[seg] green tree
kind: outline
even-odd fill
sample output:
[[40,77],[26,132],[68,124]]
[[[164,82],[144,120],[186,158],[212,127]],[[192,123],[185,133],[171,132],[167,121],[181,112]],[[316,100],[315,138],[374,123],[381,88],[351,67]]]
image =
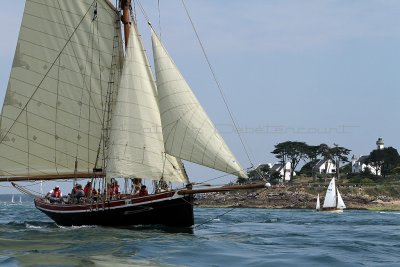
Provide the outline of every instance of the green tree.
[[259,165],[257,168],[249,170],[247,173],[247,174],[249,178],[254,180],[255,179],[265,179],[263,178],[267,177],[268,173],[270,170],[270,168],[268,164],[261,164],[263,165]]
[[325,162],[325,180],[327,177],[327,172],[329,168],[329,160],[332,160],[332,152],[331,148],[327,145],[323,143],[319,145],[318,150],[320,156],[321,154],[321,156]]
[[315,181],[316,175],[314,172],[314,168],[315,164],[317,164],[319,160],[318,161],[319,151],[320,146],[307,146],[306,149],[306,157],[311,161],[305,164],[308,166],[304,170],[308,172],[308,167],[309,169],[309,175],[311,175]]
[[313,170],[315,165],[319,162],[319,159],[315,159],[308,162],[303,165],[300,171],[301,174],[307,176],[311,176],[315,178],[315,174]]
[[348,148],[341,147],[336,144],[334,144],[334,147],[330,149],[331,158],[332,158],[335,163],[336,167],[336,178],[339,179],[340,177],[340,163],[344,163],[349,161],[348,158],[348,156],[351,151],[352,150],[346,149]]
[[375,168],[377,173],[380,172],[383,176],[384,177],[394,168],[398,165],[400,161],[400,157],[398,152],[395,148],[391,147],[386,148],[373,150],[370,154],[368,158],[367,163],[371,165]]
[[249,179],[253,179],[258,176],[257,170],[255,169],[251,169],[253,170],[249,170],[247,173],[248,178],[249,176]]
[[285,166],[286,162],[290,162],[291,167],[290,174],[290,180],[293,181],[294,171],[298,164],[302,159],[306,158],[306,153],[308,146],[307,144],[303,142],[293,141],[286,141],[275,145],[275,150],[270,153],[276,154],[275,155],[275,157],[281,161],[282,165],[284,168],[284,178],[286,170]]

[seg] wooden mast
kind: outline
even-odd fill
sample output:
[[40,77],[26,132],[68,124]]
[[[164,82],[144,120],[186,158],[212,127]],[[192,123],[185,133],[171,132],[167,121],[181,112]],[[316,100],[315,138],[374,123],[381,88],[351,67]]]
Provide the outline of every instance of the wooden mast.
[[123,23],[124,27],[125,46],[126,48],[128,44],[128,43],[130,28],[130,17],[131,4],[131,0],[120,0],[120,7],[123,13],[121,17],[121,22]]

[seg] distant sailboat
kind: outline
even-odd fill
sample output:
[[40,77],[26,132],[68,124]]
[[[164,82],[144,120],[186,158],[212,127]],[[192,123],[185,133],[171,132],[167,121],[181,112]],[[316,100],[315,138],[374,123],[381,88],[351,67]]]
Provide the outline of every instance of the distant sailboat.
[[11,203],[15,203],[14,200],[14,195],[12,195]]
[[22,196],[20,196],[19,201],[19,203],[22,203]]
[[339,212],[343,212],[343,211],[346,207],[342,198],[338,190],[335,185],[335,178],[332,178],[332,179],[327,189],[322,209],[320,208],[319,193],[317,199],[316,210],[322,211]]
[[320,200],[319,193],[317,197],[316,210],[319,211],[320,211]]

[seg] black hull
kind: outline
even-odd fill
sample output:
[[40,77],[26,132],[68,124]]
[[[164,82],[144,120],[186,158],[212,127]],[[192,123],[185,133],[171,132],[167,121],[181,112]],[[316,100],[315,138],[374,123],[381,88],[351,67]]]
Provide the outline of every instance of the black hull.
[[136,199],[126,199],[94,204],[79,205],[63,204],[50,204],[41,199],[35,199],[35,206],[58,224],[64,226],[75,226],[90,225],[113,226],[146,225],[162,225],[172,227],[190,227],[194,225],[193,204],[193,195],[189,195],[178,197],[163,197],[156,199],[153,197],[145,197],[148,199],[138,199],[141,200],[138,204]]

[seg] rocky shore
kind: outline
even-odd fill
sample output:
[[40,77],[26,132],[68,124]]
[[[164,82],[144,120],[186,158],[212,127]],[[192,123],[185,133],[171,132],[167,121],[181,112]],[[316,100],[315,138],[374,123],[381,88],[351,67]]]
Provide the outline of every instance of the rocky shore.
[[[209,193],[196,196],[195,204],[200,207],[230,207],[253,208],[276,208],[315,209],[317,195],[319,192],[322,202],[326,188],[295,185],[296,186],[273,187],[264,189],[240,191],[217,193]],[[348,209],[392,210],[400,210],[400,186],[388,186],[389,188],[381,186],[343,186],[340,190],[343,199]],[[388,189],[391,192],[387,193]]]

